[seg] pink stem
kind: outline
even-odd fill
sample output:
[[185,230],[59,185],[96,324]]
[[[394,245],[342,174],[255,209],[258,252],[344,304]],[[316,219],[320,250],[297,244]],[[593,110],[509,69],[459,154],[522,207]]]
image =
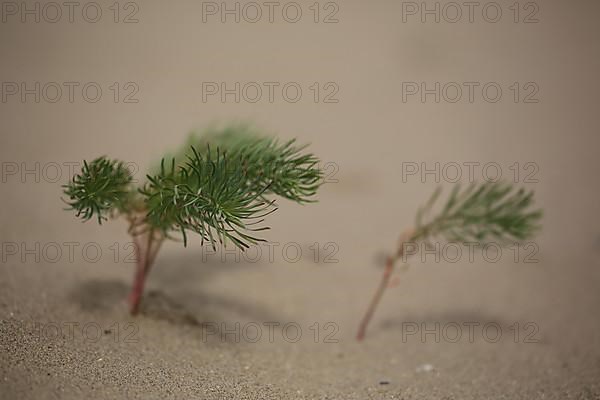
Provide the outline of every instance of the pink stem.
[[130,310],[131,315],[137,315],[143,292],[147,269],[147,250],[143,244],[144,240],[139,240],[139,236],[134,236],[135,251],[136,257],[136,267],[132,289],[129,296]]
[[394,261],[392,257],[388,257],[385,268],[383,276],[378,288],[360,324],[357,336],[357,340],[361,341],[364,339],[368,325],[374,314],[376,308],[379,303],[384,292],[387,287],[388,287],[390,278],[392,274],[394,265]]
[[404,251],[404,244],[414,238],[415,230],[411,228],[405,231],[400,237],[399,246],[394,256],[387,258],[386,264],[382,279],[370,303],[366,313],[360,323],[357,335],[357,340],[362,341],[365,337],[367,328],[383,295],[385,289],[389,286],[389,282],[393,272],[395,261],[403,257]]
[[[143,294],[145,281],[148,274],[155,260],[163,240],[163,236],[155,237],[152,229],[148,232],[141,235],[135,235],[133,236],[136,252],[136,269],[132,289],[129,296],[130,308],[130,314],[135,315],[139,312],[139,308]],[[143,240],[147,237],[147,240]]]

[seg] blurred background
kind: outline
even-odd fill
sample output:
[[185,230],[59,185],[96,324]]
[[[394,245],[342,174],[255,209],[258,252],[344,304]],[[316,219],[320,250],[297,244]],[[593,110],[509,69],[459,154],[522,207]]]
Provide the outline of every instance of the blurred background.
[[[156,295],[147,305],[159,309],[138,320],[141,343],[133,350],[100,343],[62,343],[51,353],[20,345],[24,332],[5,323],[0,389],[15,396],[40,397],[42,393],[117,395],[119,378],[133,391],[175,395],[232,396],[242,388],[258,396],[387,396],[390,392],[427,398],[512,395],[530,399],[543,393],[598,396],[600,353],[597,316],[600,244],[598,185],[600,57],[597,1],[476,2],[470,6],[453,2],[351,1],[243,2],[159,1],[130,2],[96,1],[71,6],[48,2],[2,2],[1,51],[0,158],[2,165],[0,232],[4,248],[0,265],[0,311],[3,319],[124,321],[128,318],[122,301],[134,268],[109,248],[115,244],[126,253],[126,223],[82,224],[63,209],[60,186],[70,178],[72,166],[104,154],[130,163],[139,180],[163,152],[177,148],[190,133],[214,124],[244,121],[285,139],[296,137],[321,158],[328,178],[315,205],[301,206],[284,202],[270,220],[266,237],[281,244],[295,242],[309,253],[297,263],[261,261],[250,266],[198,262],[200,249],[167,242],[147,285]],[[495,177],[499,172],[503,178],[535,190],[538,205],[545,210],[542,233],[535,239],[535,263],[505,255],[493,264],[480,257],[449,264],[431,258],[415,260],[396,288],[388,290],[371,326],[371,340],[360,347],[353,340],[357,323],[381,276],[381,256],[392,251],[402,230],[413,224],[415,212],[437,186]],[[299,321],[306,330],[314,321],[337,323],[340,343],[326,347],[275,345],[273,355],[252,346],[216,344],[217,350],[197,340],[197,330],[176,318],[178,311],[197,321]],[[539,344],[401,343],[402,321],[460,322],[497,320],[503,327],[534,321],[539,328]],[[77,250],[73,261],[51,262],[34,244],[98,242],[105,254],[99,262],[86,262]],[[79,366],[110,351],[112,360],[103,378],[96,377],[96,363],[76,371],[57,362],[68,353]],[[161,370],[179,378],[157,376],[158,387],[122,377],[123,369]],[[336,263],[313,262],[313,244],[330,255]],[[437,372],[415,380],[416,367],[431,363]],[[8,254],[5,243],[18,243],[18,254]],[[219,379],[235,381],[211,392]],[[102,383],[106,389],[91,388],[89,381]],[[240,358],[257,367],[244,370]],[[158,356],[148,348],[162,343]],[[32,247],[42,261],[24,251]],[[192,358],[184,367],[176,360]],[[206,371],[218,369],[218,379]]]

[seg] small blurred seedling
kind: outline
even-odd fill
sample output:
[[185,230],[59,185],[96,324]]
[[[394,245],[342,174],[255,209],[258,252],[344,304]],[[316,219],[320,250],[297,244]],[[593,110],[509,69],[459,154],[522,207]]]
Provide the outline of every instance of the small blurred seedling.
[[396,261],[403,258],[407,243],[423,242],[427,244],[438,236],[450,242],[463,243],[476,242],[482,245],[494,242],[501,246],[522,242],[531,238],[539,229],[539,222],[542,216],[542,210],[531,210],[534,193],[521,188],[517,189],[509,183],[499,182],[486,182],[481,184],[473,183],[462,191],[459,184],[454,187],[441,211],[434,217],[425,222],[441,192],[441,188],[437,189],[426,204],[417,213],[415,227],[407,230],[401,235],[398,248],[393,256],[387,257],[385,268],[381,282],[360,324],[357,339],[364,339],[368,325],[382,296],[385,289],[390,286],[390,280]]
[[202,137],[191,136],[184,148],[173,156],[163,158],[159,168],[147,175],[147,181],[139,187],[135,186],[130,172],[123,162],[100,157],[90,162],[85,161],[82,170],[67,184],[63,186],[67,204],[86,222],[95,216],[100,224],[109,217],[123,216],[129,221],[129,231],[135,244],[137,265],[132,289],[129,298],[131,315],[138,312],[145,280],[163,241],[181,235],[186,246],[189,233],[198,233],[202,245],[207,241],[215,250],[217,243],[225,246],[228,241],[243,250],[264,240],[255,236],[255,232],[270,229],[261,225],[265,217],[276,210],[273,197],[278,196],[299,203],[315,202],[313,198],[322,182],[322,172],[317,165],[319,161],[313,154],[304,152],[305,146],[296,146],[295,139],[281,144],[277,139],[262,136],[245,126],[239,125],[205,133]]

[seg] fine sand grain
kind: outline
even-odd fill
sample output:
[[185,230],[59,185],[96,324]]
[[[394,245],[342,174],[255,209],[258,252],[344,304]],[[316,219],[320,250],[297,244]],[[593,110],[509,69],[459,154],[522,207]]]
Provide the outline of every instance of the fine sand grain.
[[[455,399],[547,399],[600,400],[600,243],[598,77],[600,62],[600,1],[538,0],[540,23],[513,23],[508,2],[501,2],[506,16],[500,23],[420,23],[418,17],[402,23],[402,1],[339,1],[338,24],[314,23],[308,7],[314,2],[301,2],[308,16],[299,23],[222,23],[217,19],[202,23],[202,2],[149,0],[141,3],[137,24],[113,24],[109,1],[100,1],[107,17],[98,23],[0,23],[1,76],[2,82],[98,82],[104,90],[103,101],[20,102],[19,95],[0,105],[0,162],[19,167],[18,173],[3,174],[0,186],[0,399]],[[81,223],[62,208],[60,184],[68,180],[68,164],[104,154],[135,163],[138,179],[165,149],[174,149],[191,129],[230,119],[250,120],[284,138],[298,137],[328,164],[331,181],[322,188],[317,205],[298,206],[284,201],[270,220],[266,238],[276,243],[272,260],[266,246],[256,262],[236,261],[234,255],[204,257],[198,244],[165,243],[149,277],[141,314],[130,318],[125,301],[134,272],[125,221]],[[363,343],[355,342],[356,328],[382,273],[381,257],[392,251],[401,231],[412,225],[415,212],[437,186],[434,177],[402,176],[403,161],[432,169],[435,163],[495,162],[510,181],[517,162],[518,184],[535,190],[539,206],[545,210],[544,227],[532,246],[515,255],[509,250],[495,263],[480,254],[454,262],[416,256],[386,292]],[[298,82],[305,91],[301,102],[202,101],[202,82]],[[401,83],[406,82],[498,82],[505,91],[500,102],[403,101]],[[139,86],[138,103],[113,102],[110,84],[134,81]],[[512,83],[536,82],[538,103],[513,102]],[[338,84],[338,103],[313,102],[313,82]],[[20,173],[37,165],[41,176]],[[60,164],[60,179],[48,168]],[[536,182],[524,179],[533,171]],[[71,258],[69,243],[77,244]]]

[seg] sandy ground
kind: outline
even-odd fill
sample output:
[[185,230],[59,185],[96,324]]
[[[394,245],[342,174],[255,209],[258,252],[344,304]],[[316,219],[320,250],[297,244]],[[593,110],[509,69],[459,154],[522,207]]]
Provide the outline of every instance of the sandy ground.
[[[100,2],[105,14],[100,22],[21,23],[11,18],[0,25],[1,76],[3,82],[95,82],[103,88],[103,98],[95,104],[82,99],[80,91],[73,102],[14,96],[0,103],[2,180],[0,187],[0,399],[90,398],[319,399],[600,399],[600,242],[598,188],[599,29],[597,1],[536,2],[538,23],[513,23],[510,2],[500,2],[505,17],[499,22],[420,23],[417,15],[402,22],[402,2],[338,1],[337,24],[313,23],[310,2],[300,2],[305,14],[301,22],[220,23],[217,17],[202,23],[202,3],[149,1],[139,5],[136,24],[113,23],[110,2]],[[231,118],[254,121],[267,130],[312,143],[312,148],[330,167],[332,181],[323,186],[317,205],[299,206],[285,202],[270,221],[272,248],[263,247],[257,262],[237,261],[233,254],[211,256],[197,246],[167,243],[150,276],[141,316],[128,317],[125,300],[133,273],[125,222],[81,224],[61,207],[60,184],[67,180],[69,163],[105,154],[133,162],[138,177],[164,149],[175,147],[191,129]],[[525,253],[506,252],[494,263],[479,253],[454,263],[416,257],[385,295],[363,344],[354,340],[358,322],[380,278],[382,254],[392,250],[401,231],[412,224],[414,212],[436,186],[434,177],[402,179],[402,162],[427,163],[495,162],[510,180],[518,162],[518,183],[534,189],[545,212],[544,229]],[[478,99],[453,103],[402,99],[402,82],[472,82],[498,82],[505,94],[497,104]],[[272,102],[202,100],[202,82],[298,82],[305,96],[295,104],[278,97]],[[310,88],[313,82],[337,84],[337,103],[314,102]],[[512,83],[538,85],[537,103],[513,102]],[[136,103],[123,103],[126,82],[137,84]],[[121,90],[117,103],[109,86],[116,81]],[[321,18],[333,10],[321,3]],[[535,9],[521,9],[520,19]],[[524,179],[532,171],[537,182]],[[119,19],[135,9],[123,9]]]

